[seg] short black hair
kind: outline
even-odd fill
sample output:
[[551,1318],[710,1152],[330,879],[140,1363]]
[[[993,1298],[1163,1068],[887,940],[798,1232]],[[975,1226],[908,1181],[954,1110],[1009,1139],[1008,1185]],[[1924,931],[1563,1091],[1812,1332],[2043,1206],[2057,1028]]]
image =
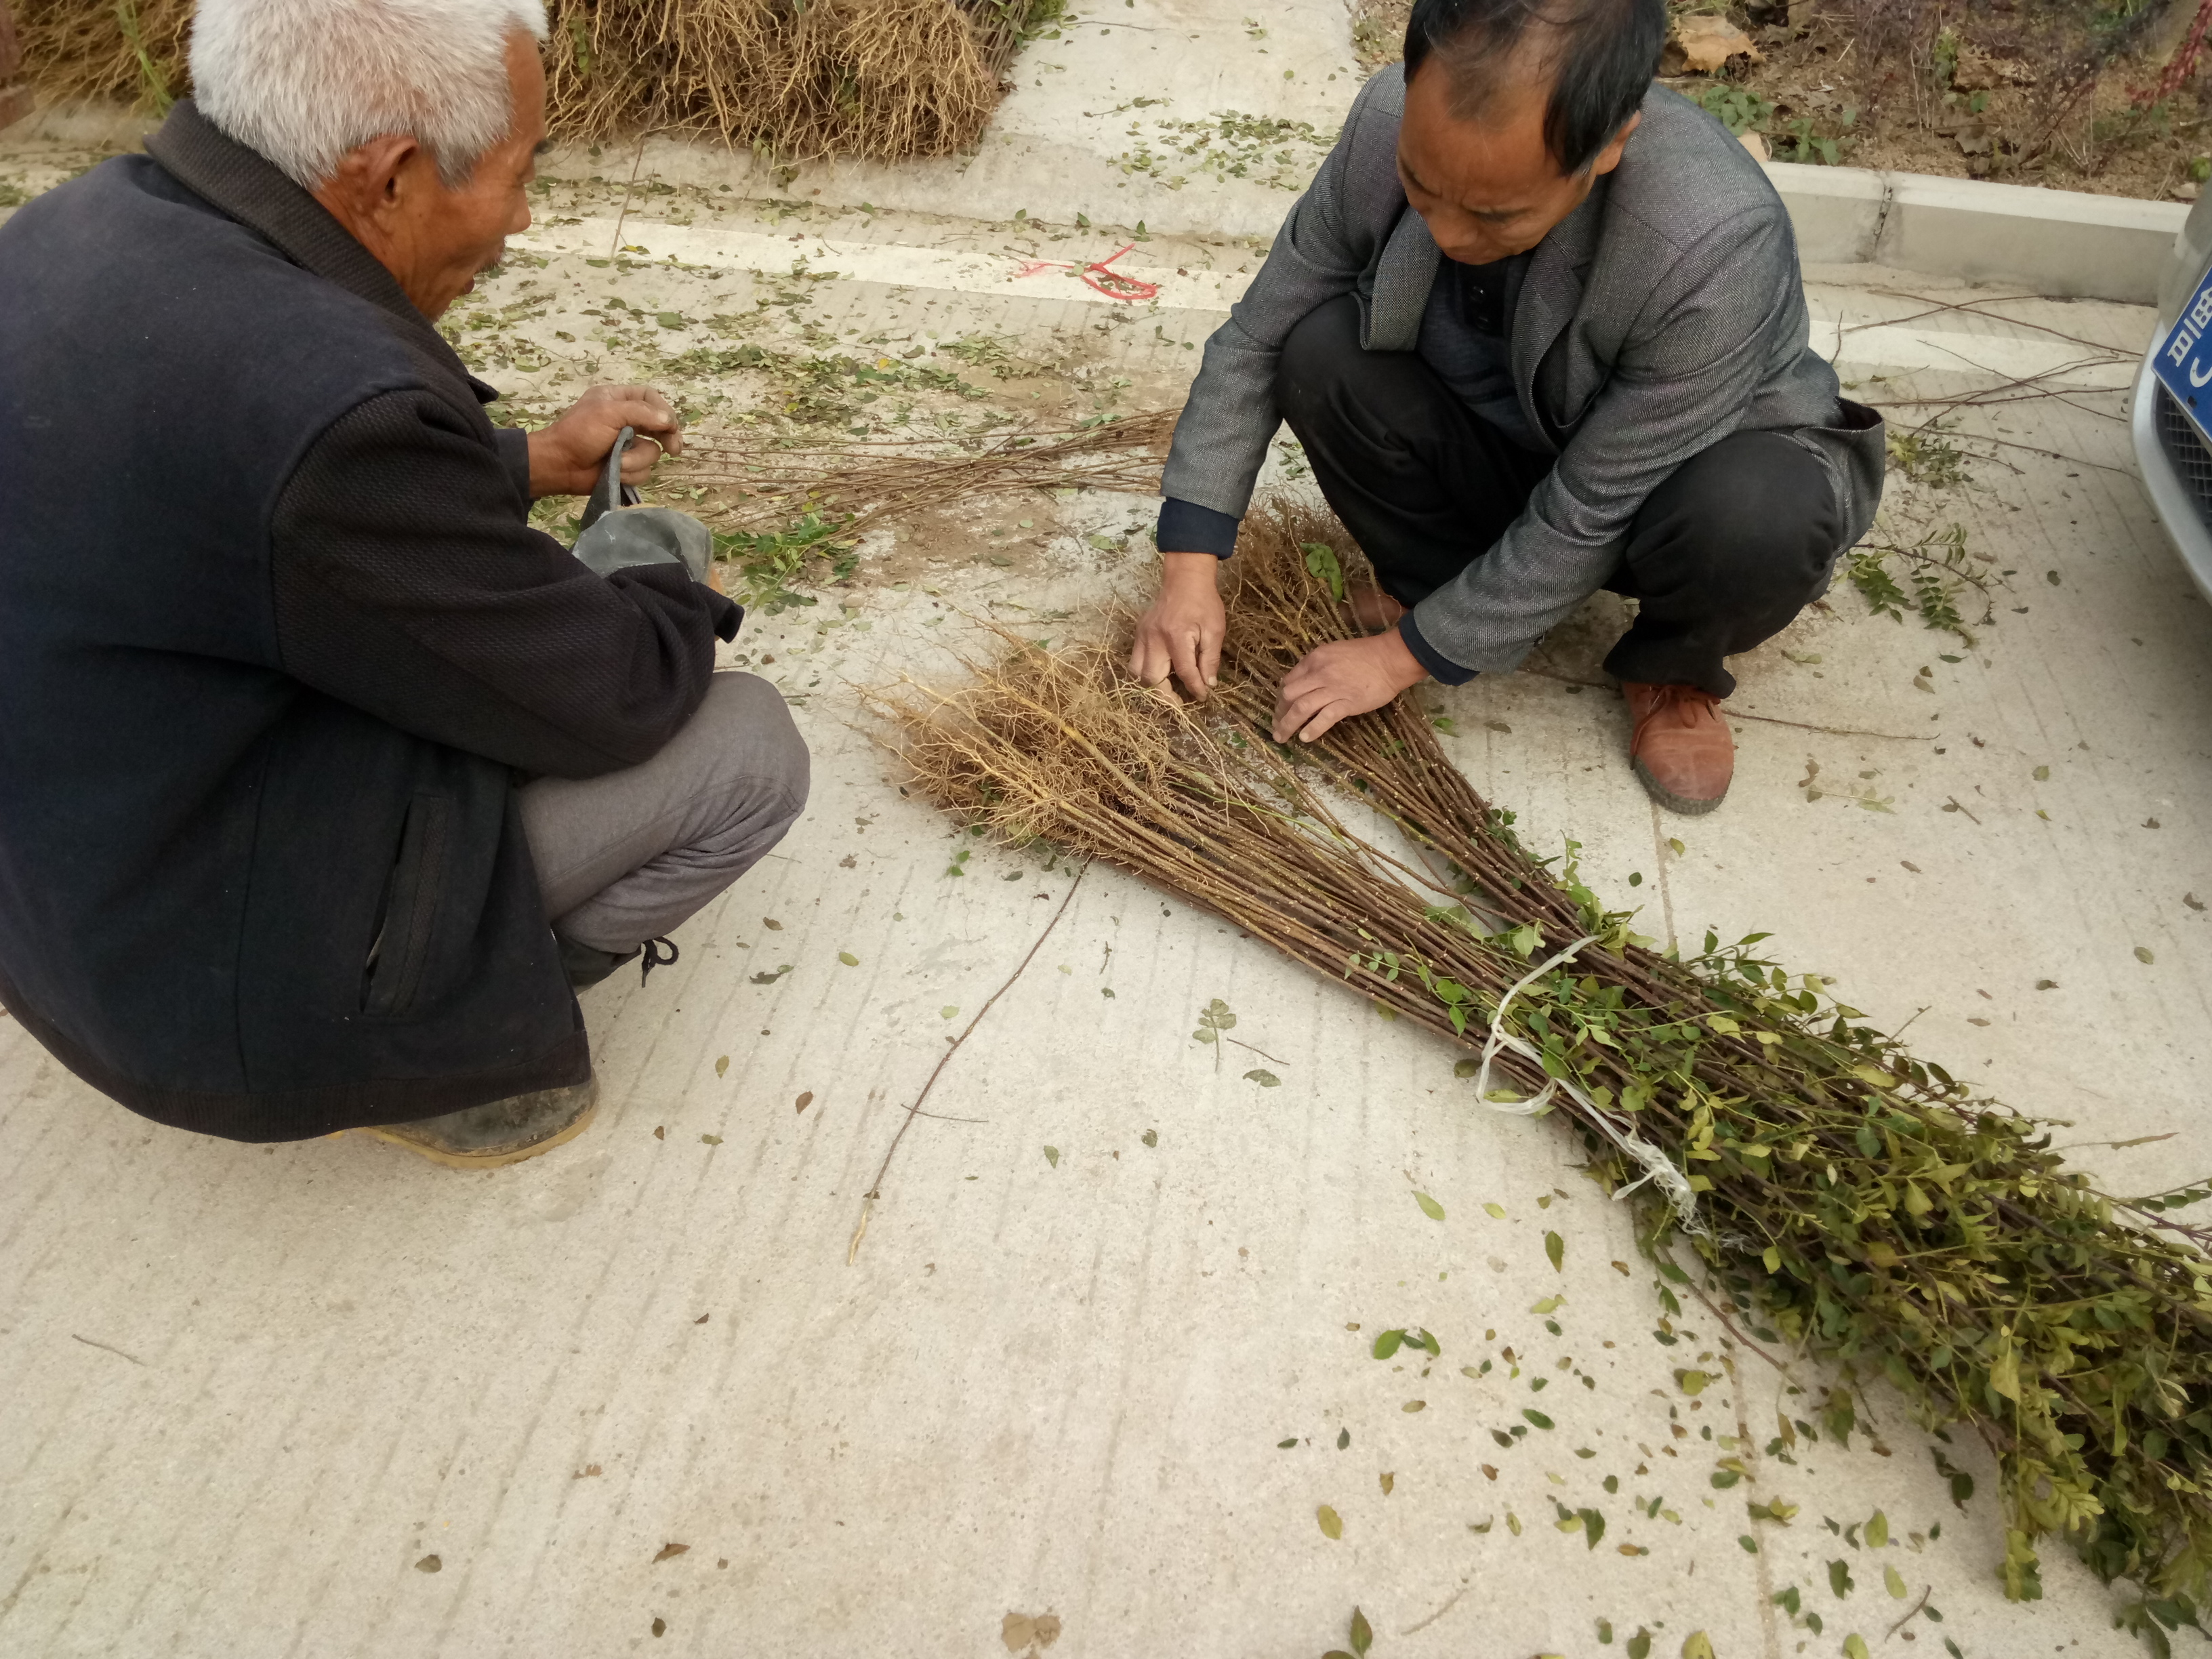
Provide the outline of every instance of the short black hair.
[[1583,171],[1638,110],[1656,72],[1667,29],[1666,0],[1415,0],[1404,42],[1404,72],[1408,82],[1430,56],[1438,57],[1451,82],[1450,110],[1461,118],[1476,118],[1496,90],[1533,26],[1550,34],[1541,58],[1554,77],[1544,126],[1545,143],[1565,174]]

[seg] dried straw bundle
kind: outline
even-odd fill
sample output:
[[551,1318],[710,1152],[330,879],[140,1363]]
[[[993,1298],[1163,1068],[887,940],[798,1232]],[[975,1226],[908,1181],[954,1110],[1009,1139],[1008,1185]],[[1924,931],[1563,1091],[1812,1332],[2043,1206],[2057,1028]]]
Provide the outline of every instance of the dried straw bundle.
[[552,0],[548,48],[549,113],[556,132],[589,138],[640,130],[703,131],[789,161],[832,155],[883,159],[949,154],[974,143],[999,100],[1000,73],[1015,44],[1027,0]]
[[36,90],[47,100],[143,100],[158,113],[188,91],[187,49],[192,12],[191,0],[14,0],[27,73]]
[[[647,130],[704,131],[789,161],[835,154],[881,159],[947,154],[973,143],[1000,99],[1000,76],[1018,41],[1030,0],[551,0],[546,58],[550,130],[562,137],[592,138]],[[159,111],[190,91],[186,56],[191,0],[20,0],[17,9],[27,65],[38,89],[49,99],[138,98]]]
[[1304,650],[1348,631],[1328,588],[1343,532],[1306,510],[1276,507],[1248,519],[1218,690],[1204,708],[1182,707],[1126,681],[1107,645],[1051,653],[1015,641],[964,690],[884,696],[921,789],[940,805],[1017,842],[1039,837],[1152,880],[1446,1038],[1483,1048],[1506,1109],[1565,1112],[1616,1194],[1663,1168],[1645,1192],[1654,1248],[1681,1234],[1738,1308],[1754,1308],[1795,1346],[1895,1384],[1929,1425],[1969,1424],[2000,1460],[2008,1529],[2002,1577],[2012,1596],[2040,1595],[2034,1541],[2060,1533],[2101,1577],[2142,1586],[2131,1623],[2181,1615],[2204,1590],[2212,1540],[2212,1270],[2200,1231],[2101,1195],[2063,1167],[2038,1125],[1980,1099],[1779,969],[1712,939],[1690,961],[1656,954],[1577,879],[1571,842],[1561,867],[1533,857],[1445,758],[1425,719],[1405,702],[1344,725],[1297,755],[1267,740],[1273,686]]

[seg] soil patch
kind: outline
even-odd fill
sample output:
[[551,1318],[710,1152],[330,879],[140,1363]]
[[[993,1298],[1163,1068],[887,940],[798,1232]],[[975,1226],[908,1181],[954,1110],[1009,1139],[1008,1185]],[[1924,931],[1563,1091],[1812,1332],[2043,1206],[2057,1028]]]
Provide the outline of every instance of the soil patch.
[[[2185,45],[2199,8],[2190,0],[1976,0],[1964,6],[1932,0],[1783,0],[1732,5],[1705,0],[1672,9],[1674,33],[1704,46],[1689,62],[1670,52],[1664,82],[1702,103],[1740,134],[1753,134],[1774,159],[1820,165],[1848,165],[2159,199],[2191,199],[2212,173],[2212,133],[2206,130],[2203,76],[2195,64],[2166,73]],[[1355,45],[1370,69],[1400,58],[1409,0],[1361,0],[1354,26]],[[1742,46],[1699,71],[1731,31]]]

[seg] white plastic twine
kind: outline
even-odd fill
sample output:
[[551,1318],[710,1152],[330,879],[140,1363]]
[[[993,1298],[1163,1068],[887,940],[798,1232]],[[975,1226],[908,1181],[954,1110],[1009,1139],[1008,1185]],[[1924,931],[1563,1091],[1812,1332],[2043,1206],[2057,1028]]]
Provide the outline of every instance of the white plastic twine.
[[1490,1097],[1491,1064],[1500,1049],[1507,1049],[1541,1067],[1540,1050],[1508,1031],[1505,1016],[1513,1000],[1541,976],[1571,960],[1601,935],[1586,935],[1531,970],[1505,993],[1491,1018],[1489,1036],[1483,1048],[1476,1083],[1478,1097],[1490,1109],[1527,1117],[1541,1112],[1559,1091],[1580,1106],[1584,1118],[1607,1135],[1621,1152],[1642,1166],[1645,1173],[1612,1194],[1618,1202],[1650,1181],[1664,1194],[1681,1231],[1693,1236],[1705,1236],[1708,1231],[1697,1217],[1695,1195],[1686,1176],[1662,1150],[1626,1127],[1572,1082],[1549,1076],[1542,1090],[1530,1098],[1493,1102]]

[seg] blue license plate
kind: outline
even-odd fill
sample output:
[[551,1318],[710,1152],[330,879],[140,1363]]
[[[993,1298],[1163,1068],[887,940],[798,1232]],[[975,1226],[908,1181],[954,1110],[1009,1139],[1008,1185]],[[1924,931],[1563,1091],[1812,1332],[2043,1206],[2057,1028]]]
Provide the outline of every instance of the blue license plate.
[[2184,308],[2154,362],[2155,375],[2209,441],[2212,441],[2212,273],[2208,273]]

